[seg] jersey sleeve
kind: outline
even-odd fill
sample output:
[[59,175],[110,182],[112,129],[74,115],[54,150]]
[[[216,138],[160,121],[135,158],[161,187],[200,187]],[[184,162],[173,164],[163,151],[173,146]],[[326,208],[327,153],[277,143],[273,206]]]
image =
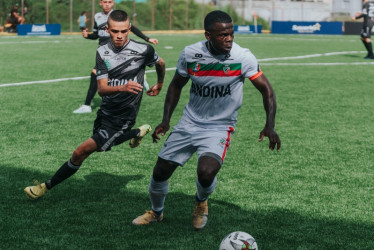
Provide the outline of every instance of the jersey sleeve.
[[108,70],[106,66],[105,62],[100,55],[99,51],[97,51],[96,56],[96,68],[97,80],[104,79],[104,78],[108,78]]
[[243,55],[243,73],[245,78],[250,78],[248,79],[252,80],[256,79],[258,76],[262,75],[262,72],[260,68],[257,60],[255,56],[247,49],[245,49]]
[[86,39],[95,40],[99,38],[98,33],[98,27],[96,21],[94,22],[93,33],[89,34],[88,35]]
[[189,77],[189,73],[188,72],[186,59],[185,54],[185,48],[181,53],[177,63],[177,73],[183,77]]
[[160,58],[151,45],[147,45],[147,49],[145,59],[145,65],[149,67],[153,67],[160,59]]
[[132,25],[131,27],[131,31],[137,36],[148,42],[149,38],[150,37],[148,37],[143,33],[136,27]]

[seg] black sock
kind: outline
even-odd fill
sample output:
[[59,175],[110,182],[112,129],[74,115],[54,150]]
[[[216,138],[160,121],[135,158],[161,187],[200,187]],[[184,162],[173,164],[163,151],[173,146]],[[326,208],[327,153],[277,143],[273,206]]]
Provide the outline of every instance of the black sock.
[[80,166],[77,166],[75,165],[69,160],[62,165],[51,179],[46,182],[46,185],[48,189],[50,189],[54,187],[56,185],[60,183],[68,178],[78,171],[78,170]]
[[369,57],[373,57],[372,43],[370,42],[365,44],[367,44],[368,55]]
[[366,56],[369,56],[369,50],[368,45],[363,39],[362,41],[365,47],[368,52],[368,55]]
[[97,83],[96,74],[95,74],[91,72],[90,85],[87,94],[86,98],[85,105],[90,106],[93,99],[97,91]]

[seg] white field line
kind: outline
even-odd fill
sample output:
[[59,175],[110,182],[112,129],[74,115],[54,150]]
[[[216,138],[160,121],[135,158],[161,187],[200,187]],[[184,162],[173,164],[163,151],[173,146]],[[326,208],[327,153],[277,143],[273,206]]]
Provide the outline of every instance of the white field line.
[[15,41],[9,42],[11,41],[7,42],[0,42],[0,45],[11,44],[36,44],[53,43],[61,43],[61,41],[57,41],[57,40],[55,41]]
[[[86,76],[82,77],[73,77],[69,78],[53,79],[49,80],[33,81],[26,82],[12,83],[0,84],[0,87],[19,86],[24,85],[36,84],[49,83],[67,81],[72,81],[77,80],[88,79],[91,77],[89,76]],[[152,73],[156,72],[156,70],[147,70],[146,73]],[[167,68],[166,71],[176,70],[175,66],[174,68]]]
[[334,52],[318,54],[315,54],[300,56],[286,57],[272,58],[258,59],[259,62],[271,61],[282,60],[291,60],[302,59],[318,57],[327,56],[340,55],[347,54],[351,54],[366,53],[362,51],[344,51],[342,52]]
[[330,66],[347,65],[374,65],[374,62],[352,62],[350,63],[262,63],[261,66]]
[[[357,54],[366,53],[363,51],[345,51],[341,52],[334,52],[318,54],[315,54],[299,56],[288,57],[270,58],[258,59],[259,62],[264,62],[282,60],[294,60],[299,59],[312,58],[326,56],[340,55],[347,54]],[[348,65],[373,65],[374,62],[348,62],[344,63],[337,62],[333,63],[261,63],[261,65],[266,66],[327,66]],[[49,83],[66,81],[70,81],[86,79],[90,78],[90,76],[86,76],[82,77],[76,77],[56,79],[49,80],[35,81],[12,83],[0,84],[0,87],[17,86],[33,84]],[[167,68],[166,71],[176,70],[175,66],[174,68]],[[157,72],[154,70],[149,70],[145,73],[152,73]]]

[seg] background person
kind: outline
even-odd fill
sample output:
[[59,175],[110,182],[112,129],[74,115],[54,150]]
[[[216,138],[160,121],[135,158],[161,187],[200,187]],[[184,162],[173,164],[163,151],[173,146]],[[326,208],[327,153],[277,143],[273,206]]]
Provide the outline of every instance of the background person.
[[86,29],[86,25],[87,21],[86,11],[83,11],[79,17],[77,21],[79,26],[79,27],[82,31]]
[[371,40],[371,34],[373,26],[373,20],[372,20],[374,13],[374,2],[372,2],[368,0],[363,0],[363,3],[362,12],[357,12],[353,18],[352,16],[352,20],[356,20],[361,18],[365,19],[363,21],[363,25],[361,31],[361,39],[368,53],[365,59],[374,59],[374,57]]
[[19,8],[18,4],[15,4],[11,10],[10,13],[10,17],[9,22],[15,25],[22,24],[24,24],[25,20],[25,18],[19,15],[18,10],[19,12]]
[[231,142],[231,137],[234,132],[239,109],[242,105],[243,87],[245,78],[248,78],[261,93],[266,114],[266,121],[264,129],[260,133],[260,142],[265,136],[269,138],[269,148],[280,150],[281,142],[275,130],[276,98],[271,85],[261,70],[255,57],[249,50],[234,43],[234,26],[231,18],[227,13],[220,11],[212,11],[205,17],[204,24],[206,41],[201,41],[186,47],[180,55],[177,66],[177,70],[169,86],[166,97],[162,122],[157,126],[152,136],[155,143],[160,139],[159,134],[165,135],[170,127],[170,120],[179,100],[184,87],[191,78],[190,100],[184,109],[182,117],[164,143],[153,171],[149,186],[149,193],[152,206],[151,210],[133,220],[134,225],[143,225],[162,220],[165,199],[169,189],[168,181],[178,166],[183,166],[196,151],[198,156],[195,204],[192,220],[193,228],[198,229],[204,228],[207,222],[208,214],[208,198],[215,189],[217,181],[216,176],[224,162],[225,156]]
[[[99,45],[102,45],[108,42],[109,36],[107,32],[105,32],[105,26],[107,22],[108,15],[113,11],[114,1],[112,0],[101,0],[100,5],[102,8],[102,12],[96,13],[94,18],[95,22],[94,23],[93,33],[90,35],[86,29],[82,31],[83,38],[94,40],[99,39]],[[88,113],[92,112],[91,103],[97,91],[96,71],[95,67],[91,73],[90,84],[87,93],[84,105],[82,105],[77,109],[72,112],[77,114],[84,113]],[[158,39],[150,38],[145,35],[138,29],[134,26],[131,26],[131,30],[134,34],[148,42],[155,45],[158,43]]]

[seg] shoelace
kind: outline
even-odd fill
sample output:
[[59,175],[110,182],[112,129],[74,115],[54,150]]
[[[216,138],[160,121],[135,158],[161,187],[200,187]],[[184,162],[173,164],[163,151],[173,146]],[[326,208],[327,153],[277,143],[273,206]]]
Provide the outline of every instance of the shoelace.
[[146,213],[152,216],[153,220],[154,218],[155,220],[157,215],[151,211],[150,210],[146,210]]

